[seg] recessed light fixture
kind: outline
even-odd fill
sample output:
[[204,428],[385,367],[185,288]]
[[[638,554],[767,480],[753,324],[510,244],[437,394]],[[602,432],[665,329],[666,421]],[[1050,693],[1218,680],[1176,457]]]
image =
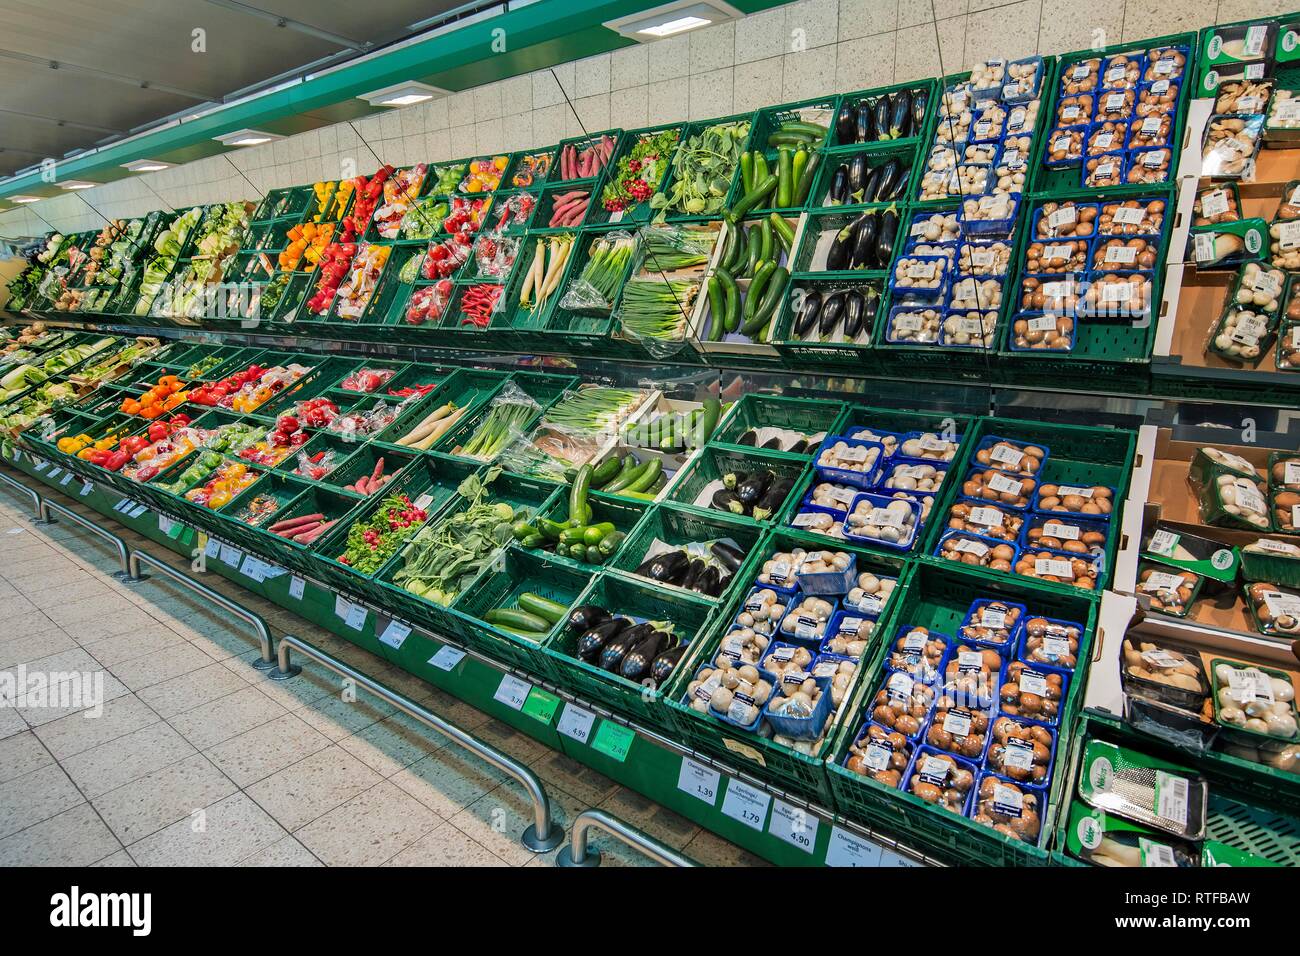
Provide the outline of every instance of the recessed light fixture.
[[63,190],[77,190],[94,188],[102,184],[85,181],[75,180],[67,180],[56,184]]
[[24,195],[13,195],[15,196],[6,197],[9,202],[21,204],[25,204],[39,202],[43,197]]
[[377,107],[403,107],[426,101],[436,97],[448,95],[449,91],[418,82],[406,82],[381,89],[358,97]]
[[610,21],[604,22],[604,26],[639,42],[649,42],[681,34],[689,31],[739,18],[742,14],[739,10],[722,0],[676,0],[647,11]]
[[149,159],[140,159],[126,164],[122,164],[122,167],[132,172],[140,173],[161,171],[173,167],[175,164]]
[[213,137],[218,141],[227,146],[240,147],[250,147],[285,138],[283,136],[263,131],[251,129],[243,129]]

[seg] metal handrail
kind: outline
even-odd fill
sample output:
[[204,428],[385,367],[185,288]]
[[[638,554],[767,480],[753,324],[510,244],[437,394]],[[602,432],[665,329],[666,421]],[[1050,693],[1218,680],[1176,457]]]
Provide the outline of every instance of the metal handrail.
[[456,726],[322,650],[298,638],[285,634],[278,643],[279,667],[268,676],[274,680],[286,680],[299,673],[302,669],[291,664],[291,649],[295,649],[339,675],[355,682],[388,704],[446,736],[513,778],[525,788],[533,805],[534,822],[525,829],[521,837],[522,844],[533,853],[545,853],[560,845],[564,838],[564,828],[552,820],[550,802],[541,781],[531,769]]
[[49,516],[52,511],[106,540],[116,548],[121,569],[113,575],[120,580],[128,580],[131,576],[128,547],[122,539],[107,529],[99,525],[75,511],[57,502],[43,498],[39,499],[37,522],[42,523],[49,523],[54,520]]
[[592,808],[582,812],[573,822],[571,845],[558,853],[555,862],[558,867],[598,867],[601,861],[600,851],[588,847],[588,832],[592,829],[599,829],[643,853],[661,865],[675,867],[697,867],[696,863],[645,833],[600,809]]
[[148,553],[132,549],[127,562],[127,580],[133,582],[145,579],[140,572],[140,564],[147,564],[175,582],[199,594],[252,626],[260,643],[261,659],[252,663],[259,670],[271,670],[275,665],[271,633],[264,619],[258,614]]
[[39,519],[41,516],[41,504],[43,499],[38,492],[34,489],[4,473],[0,471],[0,481],[18,491],[31,497],[33,506],[33,517]]

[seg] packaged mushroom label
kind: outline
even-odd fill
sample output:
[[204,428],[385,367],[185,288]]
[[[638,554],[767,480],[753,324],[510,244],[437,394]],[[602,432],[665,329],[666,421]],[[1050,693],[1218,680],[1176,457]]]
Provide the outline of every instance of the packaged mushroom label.
[[1079,782],[1079,795],[1089,805],[1184,839],[1202,839],[1205,834],[1208,789],[1204,780],[1189,770],[1129,748],[1098,740],[1089,740],[1085,747]]

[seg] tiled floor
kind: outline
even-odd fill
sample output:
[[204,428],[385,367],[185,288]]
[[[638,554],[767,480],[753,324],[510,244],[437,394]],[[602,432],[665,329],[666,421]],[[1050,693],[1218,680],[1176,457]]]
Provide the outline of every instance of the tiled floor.
[[[517,841],[531,814],[524,792],[511,780],[372,697],[345,702],[332,675],[306,661],[300,678],[275,684],[249,665],[258,656],[250,639],[182,590],[156,579],[127,587],[111,577],[116,560],[100,540],[67,522],[36,528],[28,522],[25,502],[0,485],[0,669],[104,672],[104,713],[91,720],[75,709],[0,706],[0,865],[374,865],[541,866],[553,864],[553,853],[535,857]],[[706,865],[760,865],[762,861],[471,707],[212,574],[206,581],[262,614],[275,630],[300,634],[528,764],[542,777],[562,822],[598,805]],[[646,858],[601,834],[592,836],[607,865],[643,865]],[[172,553],[119,528],[129,544],[180,562]]]

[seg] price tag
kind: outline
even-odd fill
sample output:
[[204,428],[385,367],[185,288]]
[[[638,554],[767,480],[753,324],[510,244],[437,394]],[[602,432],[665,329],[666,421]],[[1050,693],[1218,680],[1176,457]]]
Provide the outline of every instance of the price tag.
[[1300,595],[1274,591],[1267,591],[1262,595],[1266,606],[1275,619],[1285,617],[1294,617],[1300,614]]
[[1168,820],[1174,820],[1185,827],[1187,820],[1189,797],[1189,782],[1184,778],[1157,770],[1155,783],[1156,811],[1158,816]]
[[942,725],[944,731],[956,737],[963,738],[969,735],[971,726],[972,717],[970,713],[951,709],[946,715]]
[[1119,112],[1125,109],[1127,97],[1125,93],[1112,93],[1107,95],[1104,105],[1105,112]]
[[66,486],[72,481],[75,476],[72,472],[66,472],[63,476],[60,482],[60,486]]
[[770,834],[810,854],[814,852],[818,828],[820,821],[803,810],[795,807],[777,798],[773,801],[771,817],[767,830]]
[[449,645],[443,645],[426,663],[446,672],[452,671],[466,656],[466,652]]
[[1106,251],[1104,259],[1106,263],[1110,263],[1126,265],[1131,265],[1136,262],[1137,254],[1137,249],[1129,246],[1117,246],[1109,246]]
[[605,719],[598,728],[592,743],[593,749],[603,753],[620,763],[625,761],[635,738],[635,734],[632,730]]
[[137,504],[126,516],[133,519],[140,517],[148,512],[148,506],[144,504]]
[[554,695],[539,688],[534,687],[529,694],[524,704],[522,712],[544,723],[549,724],[560,704],[560,699]]
[[1196,263],[1204,263],[1213,262],[1217,258],[1216,251],[1215,235],[1211,233],[1198,233],[1193,236],[1193,253]]
[[44,472],[49,467],[49,463],[46,461],[38,458],[34,463],[34,467],[37,472]]
[[572,703],[565,703],[556,729],[559,733],[585,745],[589,743],[592,729],[596,715]]
[[832,825],[826,857],[826,865],[833,867],[847,867],[862,868],[879,866],[881,861],[881,847],[863,838],[858,837],[836,826]]
[[1114,134],[1111,132],[1103,132],[1096,135],[1093,139],[1091,145],[1094,151],[1099,153],[1103,153],[1109,150],[1114,139]]
[[47,477],[52,481],[58,478],[63,472],[62,468],[56,466],[50,469]]
[[1167,845],[1154,842],[1144,837],[1139,839],[1139,850],[1143,867],[1177,867],[1177,862],[1172,848]]
[[1203,194],[1200,201],[1201,213],[1204,218],[1209,219],[1228,213],[1230,206],[1230,202],[1228,192],[1221,188],[1216,188]]
[[1031,331],[1038,331],[1042,332],[1051,331],[1056,329],[1058,320],[1055,316],[1048,314],[1030,318],[1028,322],[1028,329]]
[[419,496],[414,503],[415,507],[421,510],[427,509],[433,500],[432,495],[426,493]]
[[1293,485],[1300,485],[1300,461],[1285,461],[1284,468],[1284,484]]
[[1062,559],[1037,558],[1035,562],[1035,570],[1038,575],[1056,577],[1072,581],[1074,577],[1071,561]]
[[94,489],[94,485],[89,481],[83,481],[80,492],[80,497],[87,497]]
[[207,538],[204,550],[205,557],[210,558],[215,558],[219,555],[220,546],[219,542],[211,538]]
[[1251,546],[1253,550],[1264,551],[1296,557],[1300,557],[1300,547],[1291,544],[1270,539],[1260,539]]
[[379,638],[381,643],[396,650],[400,649],[411,632],[411,627],[397,620],[391,620],[384,629]]
[[530,684],[510,674],[505,674],[502,679],[494,695],[494,699],[515,710],[521,710],[532,688]]
[[993,802],[995,810],[1007,816],[1019,817],[1023,814],[1024,802],[1023,793],[1017,789],[996,782],[993,788]]
[[1249,26],[1243,42],[1243,57],[1248,58],[1259,57],[1263,51],[1267,34],[1268,26],[1260,24]]
[[1277,242],[1278,249],[1289,250],[1300,246],[1300,220],[1273,224],[1278,231]]
[[1036,672],[1023,670],[1019,681],[1020,691],[1041,696],[1047,696],[1048,684],[1045,676]]
[[1064,225],[1073,225],[1077,220],[1077,207],[1070,205],[1066,205],[1059,208],[1048,215],[1047,224],[1053,231]]
[[987,528],[1002,528],[1004,523],[1004,516],[1002,512],[995,508],[984,506],[978,506],[971,509],[968,519],[970,523]]
[[1014,468],[1019,466],[1024,457],[1024,452],[1005,444],[998,444],[991,449],[989,456],[992,461]]
[[243,560],[239,570],[241,574],[255,581],[262,582],[261,561],[251,555],[246,555]]
[[972,554],[981,558],[989,553],[990,548],[981,542],[967,538],[959,538],[956,542],[955,549],[959,552]]
[[722,807],[723,814],[737,820],[755,830],[761,832],[767,817],[767,813],[772,797],[762,791],[732,779],[728,784]]
[[349,610],[344,620],[345,625],[351,629],[359,631],[362,630],[367,620],[368,612],[365,607],[358,605],[352,605]]
[[1070,105],[1065,107],[1061,111],[1060,116],[1061,124],[1066,125],[1073,123],[1081,115],[1081,108],[1076,105]]
[[1048,521],[1043,525],[1042,529],[1044,536],[1067,540],[1079,540],[1081,532],[1080,527],[1053,521]]
[[720,773],[689,758],[682,758],[677,785],[677,789],[701,800],[710,806],[715,805],[720,785]]
[[219,544],[219,560],[224,564],[232,568],[237,569],[240,565],[243,556],[240,550],[225,544]]
[[1003,474],[996,473],[991,476],[988,482],[988,487],[994,491],[1003,494],[1007,494],[1018,496],[1022,494],[1023,484],[1021,481],[1013,479]]
[[305,588],[305,580],[297,576],[293,576],[290,582],[289,591],[289,595],[296,600],[302,600]]

